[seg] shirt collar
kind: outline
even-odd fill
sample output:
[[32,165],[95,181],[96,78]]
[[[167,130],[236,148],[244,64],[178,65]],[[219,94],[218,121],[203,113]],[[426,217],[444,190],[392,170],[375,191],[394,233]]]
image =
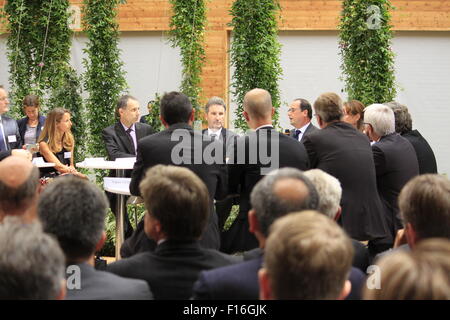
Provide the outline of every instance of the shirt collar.
[[213,134],[214,134],[218,137],[220,136],[222,129],[222,128],[219,129],[215,131],[212,129],[208,128],[208,134],[209,136]]
[[308,127],[311,123],[312,122],[308,122],[307,124],[300,128],[296,128],[296,130],[300,130],[302,134],[303,133],[304,133]]
[[273,125],[269,124],[265,124],[255,129],[255,131],[256,131],[263,128],[273,128]]
[[[121,124],[123,127],[125,131],[126,131],[130,128],[126,127],[121,121]],[[135,123],[132,123],[134,124],[130,127],[131,129],[131,130],[135,132]]]

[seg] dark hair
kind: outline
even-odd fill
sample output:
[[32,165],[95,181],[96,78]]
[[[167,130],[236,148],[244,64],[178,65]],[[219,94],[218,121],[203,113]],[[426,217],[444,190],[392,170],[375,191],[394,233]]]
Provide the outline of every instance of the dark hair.
[[38,206],[38,213],[45,232],[55,235],[69,262],[87,258],[93,254],[104,229],[106,210],[108,206],[104,193],[95,185],[85,180],[75,177],[59,177],[47,187],[41,195]]
[[36,167],[34,165],[30,172],[29,176],[20,186],[14,187],[9,186],[4,183],[0,180],[0,210],[6,213],[13,211],[21,210],[27,208],[32,200],[33,200],[36,193],[37,188],[39,184],[39,169]]
[[393,110],[395,118],[395,131],[401,135],[409,132],[412,131],[412,121],[411,116],[406,106],[394,101],[391,102],[383,104],[389,107]]
[[127,107],[128,101],[131,100],[137,101],[138,100],[134,97],[130,95],[124,95],[119,98],[119,99],[116,106],[116,113],[117,117],[120,117],[119,110],[120,109],[126,109]]
[[160,113],[163,119],[170,125],[178,123],[188,123],[189,119],[192,112],[192,105],[189,99],[185,94],[178,92],[174,92],[167,93],[162,97],[160,105]]
[[306,99],[298,98],[293,101],[299,101],[300,106],[300,110],[302,111],[306,110],[308,111],[307,115],[309,119],[312,119],[312,109],[311,105]]
[[23,107],[35,107],[39,108],[40,107],[40,103],[39,98],[37,95],[27,95],[23,100]]
[[181,167],[157,165],[148,170],[144,178],[140,184],[140,190],[149,214],[160,222],[162,230],[168,239],[185,241],[196,240],[200,237],[206,225],[210,211],[208,190],[202,180],[194,173],[188,169]]

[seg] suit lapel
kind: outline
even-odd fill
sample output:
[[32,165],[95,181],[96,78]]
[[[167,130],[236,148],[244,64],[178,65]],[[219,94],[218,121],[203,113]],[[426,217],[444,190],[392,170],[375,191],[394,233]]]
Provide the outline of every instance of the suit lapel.
[[123,144],[128,152],[132,154],[135,154],[135,151],[134,146],[131,140],[127,134],[126,134],[125,130],[120,122],[118,122],[117,124],[116,122],[115,128],[116,134]]

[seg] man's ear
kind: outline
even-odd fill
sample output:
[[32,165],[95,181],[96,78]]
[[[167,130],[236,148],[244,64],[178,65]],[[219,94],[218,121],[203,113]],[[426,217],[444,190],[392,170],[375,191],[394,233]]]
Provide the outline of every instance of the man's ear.
[[346,280],[343,287],[341,292],[337,300],[343,300],[350,294],[351,290],[351,282],[348,280]]
[[101,250],[105,243],[107,238],[106,233],[107,232],[103,231],[100,239],[97,243],[95,248],[95,252],[97,252]]
[[259,292],[259,299],[262,300],[273,300],[272,292],[271,290],[270,279],[267,273],[267,271],[263,266],[258,272]]
[[271,116],[273,117],[276,111],[274,107],[272,107]]
[[63,279],[61,281],[61,287],[59,292],[56,298],[56,300],[63,300],[65,299],[67,290],[66,289],[66,281],[67,280]]
[[190,115],[189,120],[189,121],[194,122],[195,118],[195,109],[193,108]]
[[417,242],[417,234],[413,227],[410,223],[407,223],[405,227],[405,231],[407,242],[411,249],[414,249],[415,245]]
[[334,218],[334,221],[338,221],[338,220],[340,217],[342,213],[342,208],[343,207],[339,206],[338,211],[337,210],[336,214]]
[[323,122],[321,117],[319,116],[321,115],[317,115],[316,117],[318,124],[320,128],[324,128],[325,123]]
[[256,216],[256,211],[253,209],[252,209],[248,212],[249,230],[250,232],[254,234],[256,232],[260,230],[259,224],[258,220]]
[[159,119],[160,119],[165,128],[167,128],[170,126],[168,124],[162,116],[160,115]]
[[249,122],[250,120],[248,113],[245,111],[243,111],[243,115],[246,121]]

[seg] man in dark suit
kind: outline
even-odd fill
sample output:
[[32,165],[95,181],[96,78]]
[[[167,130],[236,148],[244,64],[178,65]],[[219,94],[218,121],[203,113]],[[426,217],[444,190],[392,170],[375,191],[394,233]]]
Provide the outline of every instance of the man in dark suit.
[[[361,241],[383,238],[387,235],[387,230],[382,203],[378,194],[376,182],[375,168],[373,156],[367,136],[357,130],[351,125],[341,121],[343,113],[341,97],[334,93],[324,93],[313,103],[319,125],[322,129],[305,137],[303,143],[308,153],[312,168],[318,168],[330,174],[339,180],[343,190],[341,203],[342,213],[340,222],[351,238]],[[378,250],[383,251],[380,247]]]
[[140,184],[140,190],[147,210],[144,227],[145,233],[157,243],[156,251],[147,251],[119,261],[109,265],[107,270],[121,276],[146,280],[156,299],[189,299],[192,294],[192,287],[197,278],[200,271],[211,269],[231,264],[238,261],[237,257],[229,256],[213,249],[201,248],[198,240],[202,234],[210,215],[210,197],[207,187],[197,175],[186,168],[171,166],[156,165],[147,171],[145,177]]
[[85,180],[75,177],[60,177],[46,187],[39,200],[38,213],[45,232],[55,236],[64,252],[67,265],[67,300],[92,300],[131,299],[148,300],[153,298],[148,286],[144,281],[124,278],[102,271],[94,270],[94,253],[102,248],[106,238],[104,227],[107,204],[106,198],[103,192],[93,184]]
[[[194,132],[191,126],[194,119],[194,110],[187,96],[178,92],[170,92],[161,98],[161,118],[166,130],[142,139],[138,144],[137,160],[133,169],[130,190],[133,195],[140,195],[139,185],[144,176],[147,169],[158,164],[171,164],[185,167],[193,171],[207,185],[210,195],[211,213],[204,233],[200,241],[201,246],[218,249],[220,245],[220,235],[217,222],[217,216],[214,212],[213,199],[222,199],[226,194],[226,168],[223,158],[219,154],[223,144],[212,140],[205,141],[201,133]],[[122,257],[127,257],[139,252],[154,248],[156,244],[147,238],[143,230],[143,221],[141,221],[132,237],[125,242],[121,250]],[[218,159],[209,159],[208,150],[217,150]]]
[[416,154],[410,142],[395,132],[395,118],[394,113],[391,108],[381,104],[373,104],[364,109],[364,118],[365,132],[374,143],[372,148],[375,166],[378,192],[382,201],[391,237],[376,242],[392,247],[397,231],[403,228],[403,223],[399,215],[399,211],[397,202],[399,193],[403,187],[410,179],[419,174],[419,168]]
[[305,99],[298,98],[293,101],[289,107],[288,111],[288,115],[290,122],[294,127],[290,132],[290,136],[299,141],[302,142],[305,136],[318,130],[311,122],[312,116],[312,109],[310,103]]
[[[213,270],[202,272],[194,286],[194,298],[201,300],[216,300],[220,299],[239,300],[253,300],[258,299],[259,288],[258,283],[258,271],[262,266],[265,244],[271,226],[276,219],[292,212],[317,208],[319,204],[319,196],[312,182],[299,170],[292,168],[282,168],[260,180],[252,190],[251,197],[252,210],[248,213],[251,232],[255,234],[260,248],[251,251],[252,258],[242,263]],[[359,292],[364,276],[359,270],[353,268],[350,277],[354,290],[349,298],[359,297]]]
[[[137,142],[144,137],[153,134],[154,132],[151,126],[139,122],[140,112],[139,103],[136,98],[128,95],[124,95],[119,100],[117,104],[116,111],[119,121],[113,125],[104,129],[102,133],[109,160],[114,161],[118,158],[123,158],[136,157]],[[119,208],[117,208],[117,194],[107,192],[112,212],[117,216]],[[125,214],[125,237],[127,238],[132,235],[133,230],[127,214]],[[126,170],[125,175],[131,177],[131,170]],[[110,176],[115,176],[115,170],[110,172]]]
[[234,153],[229,160],[229,186],[230,194],[240,194],[240,206],[239,213],[229,230],[223,234],[221,251],[229,253],[251,250],[259,245],[256,239],[249,231],[248,214],[250,207],[250,194],[253,188],[260,179],[274,169],[285,167],[291,167],[305,170],[309,168],[308,156],[304,147],[301,143],[276,131],[272,125],[272,117],[275,111],[269,92],[262,89],[253,89],[244,96],[244,116],[248,125],[253,130],[237,140],[233,149]]
[[386,104],[394,111],[395,119],[395,131],[411,143],[417,156],[419,167],[419,174],[433,173],[437,173],[437,165],[434,153],[431,147],[426,140],[417,129],[413,130],[412,127],[412,119],[407,107],[398,103],[394,101]]
[[[205,117],[208,123],[208,127],[201,132],[212,139],[220,141],[223,145],[224,149],[223,154],[226,159],[227,150],[232,149],[233,142],[237,135],[234,132],[223,127],[225,118],[226,108],[225,102],[220,97],[211,97],[205,105]],[[233,198],[225,198],[227,199],[215,201],[215,207],[218,218],[218,222],[219,230],[222,230],[231,210],[234,200]]]
[[5,113],[9,111],[9,102],[7,93],[5,89],[0,85],[0,151],[6,151],[14,149],[21,149],[23,143],[20,135],[18,126],[16,120],[6,116]]

